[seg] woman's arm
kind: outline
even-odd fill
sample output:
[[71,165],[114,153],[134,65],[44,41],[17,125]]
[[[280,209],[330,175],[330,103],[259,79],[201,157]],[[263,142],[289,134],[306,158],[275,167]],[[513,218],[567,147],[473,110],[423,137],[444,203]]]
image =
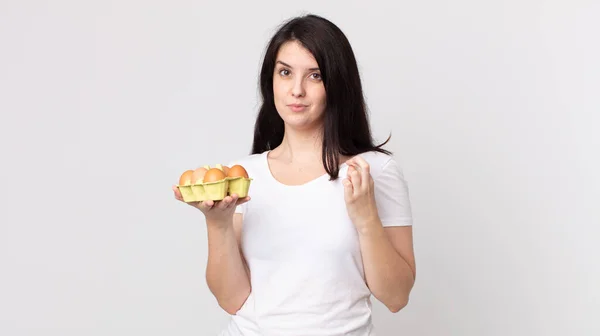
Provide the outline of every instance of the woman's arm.
[[[206,275],[206,280],[209,288],[222,308],[231,315],[236,314],[250,294],[251,288],[249,277],[250,273],[248,267],[241,251],[241,233],[243,222],[243,214],[235,213],[236,207],[249,201],[250,197],[239,198],[235,194],[225,197],[222,201],[216,202],[212,200],[186,203],[200,210],[205,216],[207,226],[208,244],[209,248]],[[184,200],[176,185],[172,187],[176,199],[184,203]]]
[[[399,168],[391,158],[383,167],[384,173],[378,175],[378,188],[370,172],[370,166],[362,157],[356,156],[348,161],[348,177],[344,179],[345,197],[348,213],[358,232],[365,273],[366,282],[374,296],[388,307],[389,311],[396,312],[402,309],[408,302],[410,293],[415,281],[416,271],[413,247],[412,227],[409,223],[410,213],[408,196],[406,186]],[[388,225],[384,227],[382,220],[385,216]],[[381,203],[377,204],[376,197]],[[384,217],[380,217],[381,212]]]
[[369,225],[365,225],[363,229],[358,231],[367,285],[375,297],[384,304],[392,312],[397,312],[407,305],[410,293],[415,282],[416,270],[412,239],[412,226],[390,227],[383,227],[380,222]]
[[239,310],[248,297],[251,291],[248,268],[240,248],[242,218],[241,214],[235,213],[230,223],[215,223],[207,220],[208,245],[209,249],[208,254],[208,262],[206,272],[206,276],[208,287],[216,298],[220,306],[227,312],[233,315]]

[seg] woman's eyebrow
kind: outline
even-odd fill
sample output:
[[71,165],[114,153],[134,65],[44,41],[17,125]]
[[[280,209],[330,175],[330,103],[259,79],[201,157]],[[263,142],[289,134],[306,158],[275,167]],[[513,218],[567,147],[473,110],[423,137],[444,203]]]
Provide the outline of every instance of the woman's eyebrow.
[[[275,63],[279,63],[287,67],[292,68],[293,68],[293,67],[282,61],[279,60]],[[311,68],[307,70],[311,71],[320,71],[320,70],[317,66],[316,68]]]

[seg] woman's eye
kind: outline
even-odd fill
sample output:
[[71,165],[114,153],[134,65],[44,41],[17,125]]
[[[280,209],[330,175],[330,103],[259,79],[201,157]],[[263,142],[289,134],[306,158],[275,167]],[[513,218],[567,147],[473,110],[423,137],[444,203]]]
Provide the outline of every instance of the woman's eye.
[[283,69],[279,71],[279,74],[284,76],[288,76],[289,74],[289,70],[285,69]]
[[314,79],[321,80],[321,75],[317,73],[313,73],[312,75],[311,73],[312,78]]

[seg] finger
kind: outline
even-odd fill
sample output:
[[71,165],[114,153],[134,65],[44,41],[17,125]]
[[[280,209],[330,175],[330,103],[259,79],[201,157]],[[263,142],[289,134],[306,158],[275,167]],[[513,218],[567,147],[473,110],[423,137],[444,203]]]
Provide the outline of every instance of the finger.
[[217,204],[216,208],[223,210],[228,208],[232,205],[230,204],[235,204],[235,201],[232,196],[227,196],[221,200],[217,202]]
[[361,185],[360,187],[362,191],[367,191],[373,183],[372,177],[370,173],[370,167],[369,163],[360,156],[356,156],[353,161],[353,165],[356,167],[359,172],[361,180]]
[[227,195],[224,199],[220,200],[218,200],[214,201],[214,204],[213,209],[219,209],[221,210],[225,208],[227,204],[227,202],[226,200],[228,196]]
[[235,207],[239,204],[238,203],[239,198],[238,194],[234,193],[232,193],[232,194],[228,196],[228,202],[226,206],[226,208]]
[[203,212],[211,210],[215,204],[215,202],[211,200],[206,200],[208,201],[203,201],[199,202],[197,207]]
[[363,169],[369,169],[369,164],[362,156],[358,155],[354,157],[351,160]]
[[172,189],[174,193],[175,198],[180,201],[184,201],[183,200],[182,196],[179,190],[176,186],[172,186]]
[[232,199],[232,204],[237,204],[237,203],[239,199],[239,198],[238,194],[234,193],[233,192],[230,196]]
[[246,203],[251,200],[251,197],[249,196],[247,196],[243,198],[239,198],[236,203],[236,206],[238,206],[242,204]]
[[353,196],[353,186],[351,181],[348,178],[344,178],[342,182],[344,187],[344,196],[346,201],[348,201],[352,200]]
[[364,182],[368,181],[370,177],[370,166],[368,162],[363,158],[360,156],[356,156],[353,161],[354,162],[360,167],[361,177]]
[[351,166],[360,171],[361,167],[360,166],[356,160],[357,156],[355,156],[346,161],[346,164],[349,166]]
[[231,201],[229,205],[230,206],[235,206],[239,198],[239,196],[238,195],[234,193],[235,194],[230,195]]
[[225,196],[225,198],[223,200],[219,201],[218,208],[223,210],[228,208],[237,201],[237,196],[233,197],[234,196]]
[[358,170],[354,166],[350,166],[348,171],[350,180],[352,182],[353,188],[355,194],[359,192],[361,189],[361,176]]

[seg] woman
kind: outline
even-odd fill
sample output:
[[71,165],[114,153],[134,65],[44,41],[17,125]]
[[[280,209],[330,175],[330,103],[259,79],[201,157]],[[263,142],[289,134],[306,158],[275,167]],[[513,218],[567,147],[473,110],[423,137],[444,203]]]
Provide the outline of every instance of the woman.
[[[263,102],[256,121],[252,154],[229,164],[242,164],[253,179],[249,197],[240,199],[234,194],[218,202],[206,201],[194,205],[204,213],[207,225],[209,252],[206,274],[208,286],[222,308],[233,316],[221,335],[296,335],[354,335],[359,336],[376,335],[371,320],[371,293],[394,313],[406,306],[415,278],[415,265],[412,243],[412,218],[407,186],[400,168],[389,152],[373,144],[358,69],[350,44],[342,32],[330,21],[313,14],[291,19],[279,29],[268,46],[260,75],[260,84]],[[175,196],[181,200],[181,196],[174,187]]]

